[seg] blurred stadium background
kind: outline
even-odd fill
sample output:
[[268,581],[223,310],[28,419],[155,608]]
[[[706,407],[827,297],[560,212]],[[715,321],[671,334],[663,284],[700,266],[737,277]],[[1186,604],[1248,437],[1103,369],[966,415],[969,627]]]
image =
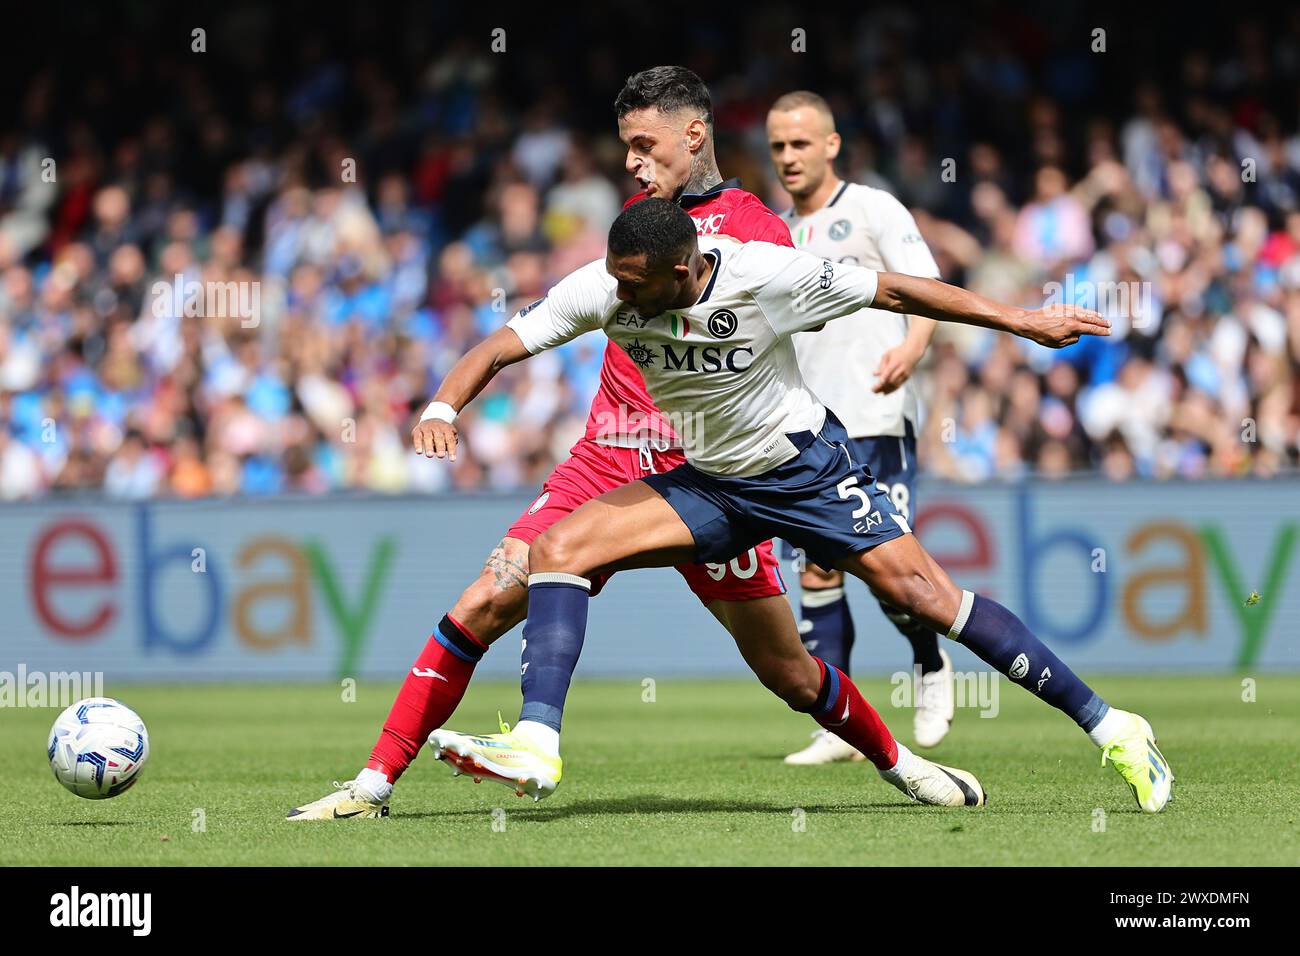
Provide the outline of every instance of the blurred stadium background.
[[[184,16],[161,6],[60,5],[57,51],[10,36],[0,133],[0,587],[8,613],[0,669],[104,670],[110,682],[143,678],[396,676],[547,472],[581,433],[604,345],[592,337],[504,373],[463,420],[464,452],[454,467],[416,457],[407,448],[409,426],[454,358],[570,269],[602,253],[604,232],[630,191],[611,103],[627,74],[664,61],[691,66],[714,92],[719,165],[778,210],[788,205],[767,161],[762,119],[776,95],[805,87],[828,96],[846,142],[839,175],[892,190],[913,212],[947,279],[1004,301],[1040,306],[1056,282],[1069,294],[1110,283],[1141,290],[1141,308],[1112,309],[1117,334],[1054,353],[983,330],[942,328],[919,374],[926,409],[919,533],[961,583],[997,594],[1084,670],[1300,668],[1300,560],[1300,10],[1183,15],[1138,4],[1108,13],[1078,2],[1034,11],[1007,4],[879,5],[849,13],[757,3],[740,10],[613,2],[566,15],[513,16],[429,3],[332,6],[295,3],[202,5]],[[669,571],[622,574],[594,609],[582,674],[742,673],[740,656]],[[863,589],[855,588],[859,668],[897,670],[910,659]],[[171,291],[181,282],[257,284],[257,326],[232,309],[188,317]],[[518,668],[513,648],[487,655],[484,670],[506,676]],[[806,52],[791,51],[793,30],[806,30]]]

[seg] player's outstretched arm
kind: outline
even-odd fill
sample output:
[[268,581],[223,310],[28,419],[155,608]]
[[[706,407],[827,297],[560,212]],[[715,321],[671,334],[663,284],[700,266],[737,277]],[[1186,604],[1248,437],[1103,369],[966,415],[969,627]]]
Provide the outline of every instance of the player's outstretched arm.
[[1027,310],[1001,304],[955,286],[936,280],[880,271],[872,307],[890,311],[920,315],[942,321],[954,322],[1007,331],[1052,348],[1059,348],[1075,343],[1084,335],[1109,335],[1110,323],[1098,313],[1072,305],[1059,304],[1036,310]]
[[[452,413],[458,412],[476,396],[501,369],[527,358],[530,354],[516,332],[508,326],[502,326],[459,359],[440,385],[425,415],[436,414],[439,407]],[[415,451],[429,457],[456,459],[458,433],[452,421],[430,417],[418,422],[411,433]]]

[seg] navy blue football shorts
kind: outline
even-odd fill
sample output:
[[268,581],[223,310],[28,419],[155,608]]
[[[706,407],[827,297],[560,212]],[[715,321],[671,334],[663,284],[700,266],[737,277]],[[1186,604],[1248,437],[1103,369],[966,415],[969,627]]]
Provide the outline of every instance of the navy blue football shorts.
[[[854,461],[864,463],[872,475],[877,489],[889,496],[895,508],[910,524],[914,518],[916,503],[916,482],[918,474],[916,437],[912,424],[907,421],[904,436],[877,436],[850,438],[846,444]],[[793,559],[798,556],[797,549],[788,542],[782,542],[782,558]]]
[[687,463],[666,472],[641,478],[664,498],[691,530],[697,549],[697,563],[724,563],[766,540],[777,536],[802,549],[809,559],[824,567],[831,567],[839,560],[906,534],[912,530],[888,494],[880,489],[867,465],[854,455],[849,437],[840,421],[828,410],[821,432],[797,432],[786,435],[800,454],[786,463],[757,476],[744,477],[707,475]]

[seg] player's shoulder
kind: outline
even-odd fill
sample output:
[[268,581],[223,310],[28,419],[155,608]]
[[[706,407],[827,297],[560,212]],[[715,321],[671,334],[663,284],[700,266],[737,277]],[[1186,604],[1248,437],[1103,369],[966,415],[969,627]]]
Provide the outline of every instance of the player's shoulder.
[[549,291],[547,297],[565,304],[585,310],[599,309],[616,294],[617,282],[608,274],[604,257],[592,261],[576,269],[558,281]]
[[570,273],[569,277],[585,285],[598,286],[602,288],[612,286],[617,284],[606,268],[606,259],[602,256],[587,263]]
[[846,206],[861,208],[867,210],[883,210],[906,209],[894,194],[885,189],[863,183],[845,182],[840,201]]
[[856,211],[865,217],[868,222],[882,226],[911,223],[914,219],[905,205],[892,193],[888,190],[861,183],[846,183],[842,199],[843,205],[848,209]]
[[760,220],[770,221],[784,227],[784,221],[780,215],[774,211],[757,195],[742,188],[737,188],[728,191],[736,196],[732,201],[732,207],[735,212]]
[[744,208],[752,202],[760,202],[756,196],[744,188],[740,179],[733,178],[721,182],[706,190],[696,193],[684,193],[679,200],[682,206],[688,210],[694,207],[707,207],[714,210],[730,212]]
[[724,190],[720,195],[725,196],[733,209],[753,212],[760,215],[775,215],[758,195],[742,187],[738,184]]
[[760,240],[790,245],[789,231],[784,221],[755,194],[746,190],[737,178],[722,182],[704,193],[684,195],[681,200],[683,206],[693,217],[701,234],[728,234],[742,241]]
[[722,240],[717,247],[722,256],[722,269],[740,281],[747,282],[757,279],[764,281],[773,277],[775,273],[788,264],[792,255],[801,255],[789,246],[759,239],[741,242],[720,236],[708,238],[712,240]]
[[741,241],[731,236],[723,234],[699,235],[698,244],[701,251],[718,253],[721,261],[728,263],[749,244]]
[[770,208],[760,199],[752,193],[744,193],[747,198],[733,215],[744,234],[742,238],[788,247],[793,246],[789,226],[786,220]]

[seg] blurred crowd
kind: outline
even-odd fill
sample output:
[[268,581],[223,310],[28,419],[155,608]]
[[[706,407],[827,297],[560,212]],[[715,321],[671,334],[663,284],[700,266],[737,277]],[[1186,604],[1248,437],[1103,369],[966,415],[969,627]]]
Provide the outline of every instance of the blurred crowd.
[[[291,63],[269,67],[283,28],[242,8],[212,28],[205,53],[123,41],[93,63],[33,71],[0,135],[0,500],[101,490],[114,497],[534,488],[581,433],[605,342],[593,335],[505,371],[462,419],[463,447],[454,467],[411,453],[408,430],[452,361],[569,270],[602,254],[604,233],[630,190],[611,105],[626,73],[654,63],[622,58],[615,39],[578,45],[572,61],[536,55],[550,40],[521,29],[495,54],[489,40],[419,23],[415,5],[380,25],[361,13],[331,34],[293,34]],[[918,377],[926,409],[921,458],[929,473],[964,481],[1099,471],[1110,478],[1269,475],[1296,467],[1300,421],[1300,17],[1226,27],[1215,50],[1171,47],[1149,72],[1023,15],[941,36],[902,7],[809,28],[834,49],[814,65],[787,54],[790,30],[760,9],[727,58],[708,52],[717,32],[682,36],[679,61],[698,69],[714,90],[720,167],[780,210],[788,204],[766,162],[765,106],[788,88],[813,87],[830,99],[845,140],[840,175],[892,190],[911,208],[947,279],[1008,303],[1076,301],[1107,313],[1115,332],[1056,353],[985,331],[943,326]],[[366,46],[380,36],[405,38],[392,56]]]

